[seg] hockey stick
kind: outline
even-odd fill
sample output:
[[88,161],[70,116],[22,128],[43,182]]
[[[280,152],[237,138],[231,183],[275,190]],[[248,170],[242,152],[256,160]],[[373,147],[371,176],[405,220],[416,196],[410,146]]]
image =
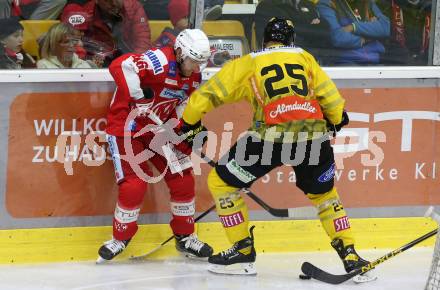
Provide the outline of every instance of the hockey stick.
[[356,276],[367,272],[371,270],[376,266],[401,253],[409,249],[423,241],[437,234],[438,229],[436,229],[416,239],[397,249],[392,251],[370,263],[362,267],[347,274],[337,275],[332,274],[322,270],[319,268],[308,262],[303,262],[301,269],[304,274],[315,279],[326,283],[333,284],[339,284],[344,282]]
[[[311,215],[316,215],[317,213],[316,208],[311,206],[294,208],[287,208],[283,209],[275,208],[271,207],[247,188],[240,189],[240,191],[246,194],[259,205],[273,216],[278,217],[283,217],[296,218],[303,217]],[[197,154],[210,165],[215,168],[216,163],[208,157],[205,153],[201,151],[197,151]]]
[[440,224],[440,215],[435,212],[434,211],[434,207],[432,206],[430,206],[426,212],[424,216],[427,217],[429,217],[435,221]]
[[[157,251],[174,238],[174,235],[173,235],[168,238],[168,239],[164,241],[159,245],[148,252],[144,254],[138,256],[134,256],[130,257],[130,260],[139,260],[143,259],[148,256]],[[215,204],[208,209],[197,217],[194,221],[195,222],[199,221],[201,219],[211,212],[211,211],[215,209]]]

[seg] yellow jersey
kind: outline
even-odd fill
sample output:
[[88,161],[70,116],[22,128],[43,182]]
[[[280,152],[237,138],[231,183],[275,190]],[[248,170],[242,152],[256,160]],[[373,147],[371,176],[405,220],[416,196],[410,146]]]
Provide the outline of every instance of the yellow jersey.
[[[204,114],[223,104],[247,100],[253,107],[253,123],[250,130],[262,139],[274,142],[298,142],[298,132],[306,132],[307,140],[317,138],[323,134],[314,134],[314,132],[327,133],[325,117],[333,124],[340,124],[345,101],[339,93],[334,83],[321,68],[312,55],[299,47],[274,45],[258,52],[251,53],[225,64],[218,73],[213,76],[189,97],[189,101],[183,113],[183,120],[189,124],[194,124],[200,120]],[[286,140],[287,132],[294,133],[289,135],[290,140]]]

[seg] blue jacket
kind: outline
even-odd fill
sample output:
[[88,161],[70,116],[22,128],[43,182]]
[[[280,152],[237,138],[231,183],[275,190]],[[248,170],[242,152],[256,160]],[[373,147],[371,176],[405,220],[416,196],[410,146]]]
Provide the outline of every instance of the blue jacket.
[[[340,56],[336,63],[379,63],[380,59],[380,54],[384,53],[385,49],[383,45],[379,40],[390,36],[390,23],[389,18],[384,15],[376,5],[374,0],[370,0],[370,10],[378,20],[374,21],[359,21],[347,11],[346,13],[337,13],[332,5],[334,1],[346,1],[344,0],[320,0],[317,5],[321,18],[325,20],[329,24],[331,36],[331,40],[334,47],[340,49]],[[350,24],[353,24],[354,32],[349,32],[344,31],[343,27]],[[365,38],[366,42],[362,47],[361,38]]]

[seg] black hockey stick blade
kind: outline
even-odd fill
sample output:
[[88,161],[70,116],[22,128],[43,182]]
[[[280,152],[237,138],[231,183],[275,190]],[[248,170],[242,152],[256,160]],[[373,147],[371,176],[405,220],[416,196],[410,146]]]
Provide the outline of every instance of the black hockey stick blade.
[[304,262],[302,265],[301,269],[304,274],[317,280],[327,283],[337,285],[335,284],[340,284],[354,277],[359,274],[354,272],[346,274],[340,275],[335,275],[322,270],[319,268],[308,262]]
[[308,262],[304,262],[301,268],[302,272],[306,275],[320,281],[331,284],[340,284],[356,276],[367,272],[373,269],[378,265],[399,254],[405,251],[419,243],[437,234],[438,229],[436,229],[418,238],[395,250],[390,252],[368,264],[356,270],[346,274],[338,275],[331,274],[319,268]]

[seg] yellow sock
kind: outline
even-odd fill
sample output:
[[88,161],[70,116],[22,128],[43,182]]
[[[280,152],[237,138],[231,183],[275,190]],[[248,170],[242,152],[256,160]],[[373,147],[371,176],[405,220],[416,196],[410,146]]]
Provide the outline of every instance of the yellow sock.
[[317,207],[322,226],[331,240],[338,238],[344,242],[344,246],[350,245],[354,245],[354,238],[351,229],[347,214],[343,207],[341,202],[337,191],[334,186],[330,191],[322,194],[307,194],[308,198],[311,200],[315,207]]
[[[212,169],[208,177],[208,186],[215,201],[216,205],[216,209],[229,241],[233,244],[250,236],[248,228],[249,221],[248,210],[246,205],[238,190],[238,188],[230,186],[223,181],[218,175],[215,169]],[[246,251],[241,251],[246,255]]]

